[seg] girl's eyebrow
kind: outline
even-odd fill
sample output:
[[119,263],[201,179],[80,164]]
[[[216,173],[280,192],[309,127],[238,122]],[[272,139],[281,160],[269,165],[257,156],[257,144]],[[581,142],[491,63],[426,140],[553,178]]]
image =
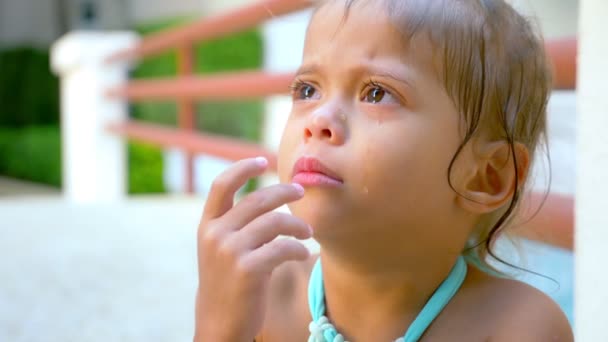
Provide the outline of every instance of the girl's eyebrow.
[[321,68],[316,64],[309,64],[305,65],[302,65],[297,71],[295,75],[297,76],[315,74],[315,73],[319,73]]
[[[375,65],[371,65],[362,64],[349,69],[349,73],[353,75],[366,75],[389,78],[406,85],[409,89],[415,89],[412,77],[408,77],[405,72],[396,72],[395,70],[379,67]],[[304,64],[296,71],[296,76],[309,75],[322,73],[322,67],[315,63],[316,64]]]
[[372,65],[368,65],[366,66],[362,66],[355,69],[362,69],[358,72],[366,73],[373,76],[383,77],[392,79],[405,85],[410,89],[414,89],[414,83],[412,77],[408,77],[405,72],[397,72],[394,70],[380,67]]

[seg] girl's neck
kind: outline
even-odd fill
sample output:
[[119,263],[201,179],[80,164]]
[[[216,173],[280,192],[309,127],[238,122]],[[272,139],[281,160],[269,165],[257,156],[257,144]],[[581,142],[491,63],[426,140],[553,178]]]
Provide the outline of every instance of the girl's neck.
[[341,333],[351,339],[389,341],[401,336],[423,307],[435,290],[448,275],[458,257],[458,253],[446,254],[440,258],[429,258],[430,250],[417,256],[411,251],[391,250],[387,248],[373,252],[373,248],[355,253],[337,253],[333,250],[321,248],[321,257],[326,297],[327,315]]

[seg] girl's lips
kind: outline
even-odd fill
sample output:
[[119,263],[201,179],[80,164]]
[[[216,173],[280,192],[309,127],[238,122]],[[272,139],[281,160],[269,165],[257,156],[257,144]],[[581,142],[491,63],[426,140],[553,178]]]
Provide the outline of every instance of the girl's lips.
[[343,184],[343,180],[334,172],[317,159],[313,157],[301,157],[294,165],[292,182],[305,186],[337,186]]
[[335,186],[343,184],[338,180],[321,173],[309,172],[300,172],[295,174],[291,182],[297,183],[303,186]]

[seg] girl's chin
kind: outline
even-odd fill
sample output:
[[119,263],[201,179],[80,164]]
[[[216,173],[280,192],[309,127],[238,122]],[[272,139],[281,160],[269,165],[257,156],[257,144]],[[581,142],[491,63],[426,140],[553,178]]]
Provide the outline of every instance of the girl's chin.
[[334,206],[326,205],[317,205],[310,203],[305,203],[300,201],[288,205],[290,210],[293,215],[303,220],[314,229],[320,229],[323,227],[336,227],[345,223],[345,218],[349,217],[345,213]]

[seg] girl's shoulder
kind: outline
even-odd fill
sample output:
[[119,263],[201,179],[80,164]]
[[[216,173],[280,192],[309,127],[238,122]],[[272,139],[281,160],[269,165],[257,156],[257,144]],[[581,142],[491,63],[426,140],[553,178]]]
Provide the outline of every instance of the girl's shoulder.
[[[541,291],[525,283],[511,279],[493,277],[470,266],[467,279],[459,292],[438,318],[435,325],[438,333],[451,330],[457,330],[462,326],[462,336],[477,336],[480,340],[503,341],[573,341],[572,329],[565,315],[557,303]],[[447,327],[447,330],[440,327]]]
[[571,326],[565,314],[556,302],[546,294],[534,287],[520,281],[509,279],[498,279],[495,286],[496,290],[495,296],[500,296],[504,292],[504,299],[500,300],[500,304],[504,306],[501,323],[497,327],[495,336],[505,340],[530,341],[574,341],[573,334]]
[[266,342],[291,340],[296,341],[304,341],[308,339],[309,332],[307,325],[311,318],[308,308],[307,290],[309,277],[313,266],[319,255],[312,255],[309,259],[303,262],[297,262],[293,261],[285,263],[274,270],[270,281],[268,295],[268,304],[265,315],[264,327],[256,339],[257,342]]

